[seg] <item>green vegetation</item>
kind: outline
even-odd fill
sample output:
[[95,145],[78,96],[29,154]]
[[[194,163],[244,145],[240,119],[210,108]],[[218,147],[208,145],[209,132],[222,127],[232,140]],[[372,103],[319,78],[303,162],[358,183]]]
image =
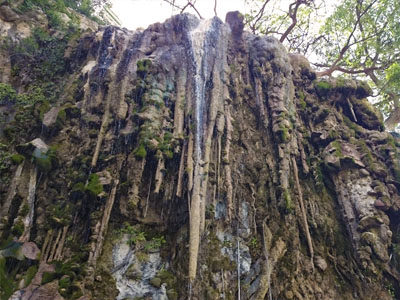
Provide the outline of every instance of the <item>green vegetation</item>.
[[14,280],[14,275],[16,274],[9,274],[10,269],[7,267],[6,262],[6,258],[1,256],[0,257],[0,294],[1,300],[5,300],[9,299],[9,298],[17,287],[17,285],[15,281]]
[[1,83],[0,84],[0,105],[3,105],[9,103],[15,103],[17,98],[17,94],[15,90],[9,84]]
[[75,281],[79,279],[82,271],[82,267],[78,264],[72,260],[65,263],[59,262],[60,261],[55,262],[55,272],[44,272],[41,283],[42,285],[55,280],[59,280],[59,291],[61,295],[67,299],[77,299],[83,295],[82,291],[79,285]]
[[127,243],[132,246],[134,246],[138,250],[143,250],[146,252],[150,252],[159,250],[166,242],[165,237],[163,236],[154,236],[150,238],[147,233],[141,230],[136,227],[132,226],[127,223],[125,223],[123,228],[119,229],[119,234],[128,234],[128,239]]
[[28,286],[36,274],[38,270],[38,266],[34,265],[34,266],[29,267],[25,274],[24,281],[25,287]]
[[[111,15],[106,11],[110,9],[111,5],[110,1],[106,0],[95,1],[87,0],[76,1],[74,0],[57,0],[53,1],[49,0],[24,0],[18,8],[19,12],[25,12],[37,8],[37,7],[42,9],[48,17],[50,26],[59,29],[66,25],[62,22],[61,14],[65,14],[73,20],[78,18],[67,9],[69,8],[79,13],[84,15],[101,24],[105,24],[106,20],[100,16]],[[100,18],[95,14],[95,10],[100,10],[99,14]]]
[[17,165],[22,163],[24,161],[25,157],[22,155],[18,154],[14,154],[11,156],[11,160],[14,164],[18,164]]
[[147,59],[143,59],[145,60],[141,60],[137,61],[137,73],[141,78],[145,78],[150,69],[152,65],[152,64],[151,60]]
[[24,231],[25,227],[23,222],[19,217],[14,224],[11,229],[11,233],[16,237],[18,237],[22,235]]
[[322,97],[327,95],[330,89],[332,88],[330,84],[326,81],[318,81],[314,83],[314,86],[318,95],[322,96]]
[[140,159],[144,159],[146,157],[147,153],[145,146],[143,143],[140,143],[138,147],[135,149],[133,153],[136,157]]
[[[277,0],[250,0],[246,2],[250,9],[249,13],[245,15],[245,25],[254,33],[259,33],[274,36],[284,44],[290,52],[302,54],[310,59],[312,65],[323,75],[341,75],[347,78],[354,77],[367,81],[380,94],[375,104],[384,114],[387,118],[385,122],[387,127],[392,127],[400,121],[399,117],[400,75],[400,27],[398,23],[400,16],[400,2],[396,0],[366,0],[362,1],[346,0],[337,1],[332,9],[330,2],[321,0],[309,1],[295,0],[285,7]],[[325,83],[318,87],[321,97],[330,89]],[[358,89],[357,93],[363,97],[367,96],[369,89]]]
[[288,213],[292,213],[295,208],[294,203],[292,201],[291,196],[289,190],[285,189],[283,192],[282,197],[285,203],[285,209]]
[[103,192],[103,187],[100,182],[99,179],[99,175],[95,174],[91,174],[89,177],[89,181],[86,187],[85,188],[86,191],[93,196],[96,196]]

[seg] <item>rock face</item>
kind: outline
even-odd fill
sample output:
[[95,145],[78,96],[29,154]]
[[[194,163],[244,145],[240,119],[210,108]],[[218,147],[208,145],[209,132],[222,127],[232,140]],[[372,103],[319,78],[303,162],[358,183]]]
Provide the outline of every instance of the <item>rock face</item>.
[[[95,32],[87,32],[69,44],[63,57],[69,66],[63,75],[58,98],[52,103],[18,107],[18,102],[3,108],[12,121],[2,124],[1,138],[13,163],[4,164],[10,181],[1,183],[1,240],[35,245],[34,254],[40,253],[40,261],[28,254],[9,280],[14,288],[6,296],[19,300],[27,290],[36,299],[211,299],[278,299],[392,299],[400,296],[399,276],[400,248],[399,226],[400,188],[399,141],[383,130],[381,117],[365,100],[371,91],[364,83],[350,80],[318,79],[304,57],[287,53],[284,47],[272,37],[253,35],[243,30],[242,17],[238,12],[227,15],[227,24],[218,19],[203,20],[184,14],[135,32],[115,27],[104,27]],[[11,255],[2,258],[0,251],[0,277],[16,259]],[[26,75],[8,81],[23,91],[28,89]],[[21,119],[21,110],[32,109],[32,118]]]

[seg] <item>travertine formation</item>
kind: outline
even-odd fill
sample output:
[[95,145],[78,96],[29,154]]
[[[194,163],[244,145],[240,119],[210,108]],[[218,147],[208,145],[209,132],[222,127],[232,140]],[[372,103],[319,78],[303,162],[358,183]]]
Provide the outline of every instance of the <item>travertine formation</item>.
[[[203,21],[185,13],[135,32],[110,26],[83,33],[66,47],[64,59],[68,66],[62,75],[57,99],[51,103],[40,102],[24,106],[0,100],[1,116],[7,116],[7,122],[1,122],[0,141],[10,155],[4,169],[7,180],[2,177],[0,210],[1,224],[0,276],[7,275],[13,286],[1,297],[13,299],[330,299],[392,299],[399,294],[399,247],[400,169],[397,137],[383,130],[382,119],[365,98],[372,92],[365,83],[352,80],[317,78],[304,56],[288,53],[278,41],[268,36],[255,36],[243,30],[243,18],[238,12],[228,13],[226,24],[217,18]],[[23,69],[17,77],[6,70],[0,76],[4,83],[12,84],[20,94],[29,90],[29,70]],[[20,117],[22,111],[31,111],[33,120]],[[21,62],[10,59],[11,68]],[[13,20],[3,20],[11,29]]]

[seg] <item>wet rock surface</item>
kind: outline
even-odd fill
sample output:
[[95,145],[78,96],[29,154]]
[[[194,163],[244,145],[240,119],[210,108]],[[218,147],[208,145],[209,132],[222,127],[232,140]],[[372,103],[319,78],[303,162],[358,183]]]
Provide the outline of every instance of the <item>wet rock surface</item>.
[[[243,30],[243,17],[236,12],[228,14],[225,24],[220,19],[202,20],[187,14],[176,16],[143,30],[131,31],[110,26],[85,32],[67,46],[64,58],[70,64],[57,102],[23,107],[32,112],[28,117],[9,104],[0,111],[9,111],[10,124],[1,123],[0,137],[10,153],[4,168],[11,177],[0,184],[0,235],[8,246],[0,250],[0,274],[17,260],[21,263],[10,281],[12,299],[81,299],[237,299],[292,299],[391,299],[399,296],[399,243],[400,173],[398,140],[383,130],[381,116],[367,103],[370,87],[359,81],[317,78],[305,57],[288,53],[278,41],[268,36],[255,36]],[[12,252],[13,245],[25,245],[24,255]],[[23,80],[13,79],[22,91],[27,81],[28,73]],[[10,78],[11,72],[0,68],[0,78]]]

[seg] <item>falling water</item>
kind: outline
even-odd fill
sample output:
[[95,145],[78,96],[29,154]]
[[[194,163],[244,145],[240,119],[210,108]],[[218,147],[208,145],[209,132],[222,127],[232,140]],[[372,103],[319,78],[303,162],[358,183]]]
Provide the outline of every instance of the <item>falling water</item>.
[[207,46],[206,39],[207,33],[212,25],[212,19],[207,20],[201,20],[198,25],[194,30],[189,32],[190,52],[191,53],[195,71],[194,80],[195,111],[196,129],[195,145],[196,165],[200,162],[202,154],[202,135],[203,119],[202,115],[205,99],[205,89],[207,70],[206,47]]
[[217,48],[215,49],[220,37],[221,26],[222,22],[217,18],[205,20],[200,20],[198,25],[192,30],[188,34],[190,45],[189,56],[191,56],[195,72],[194,77],[194,90],[195,110],[196,132],[195,142],[196,160],[196,164],[198,164],[202,158],[203,130],[204,122],[203,113],[206,100],[206,85],[208,80],[210,79],[213,66],[208,64],[216,57]]

